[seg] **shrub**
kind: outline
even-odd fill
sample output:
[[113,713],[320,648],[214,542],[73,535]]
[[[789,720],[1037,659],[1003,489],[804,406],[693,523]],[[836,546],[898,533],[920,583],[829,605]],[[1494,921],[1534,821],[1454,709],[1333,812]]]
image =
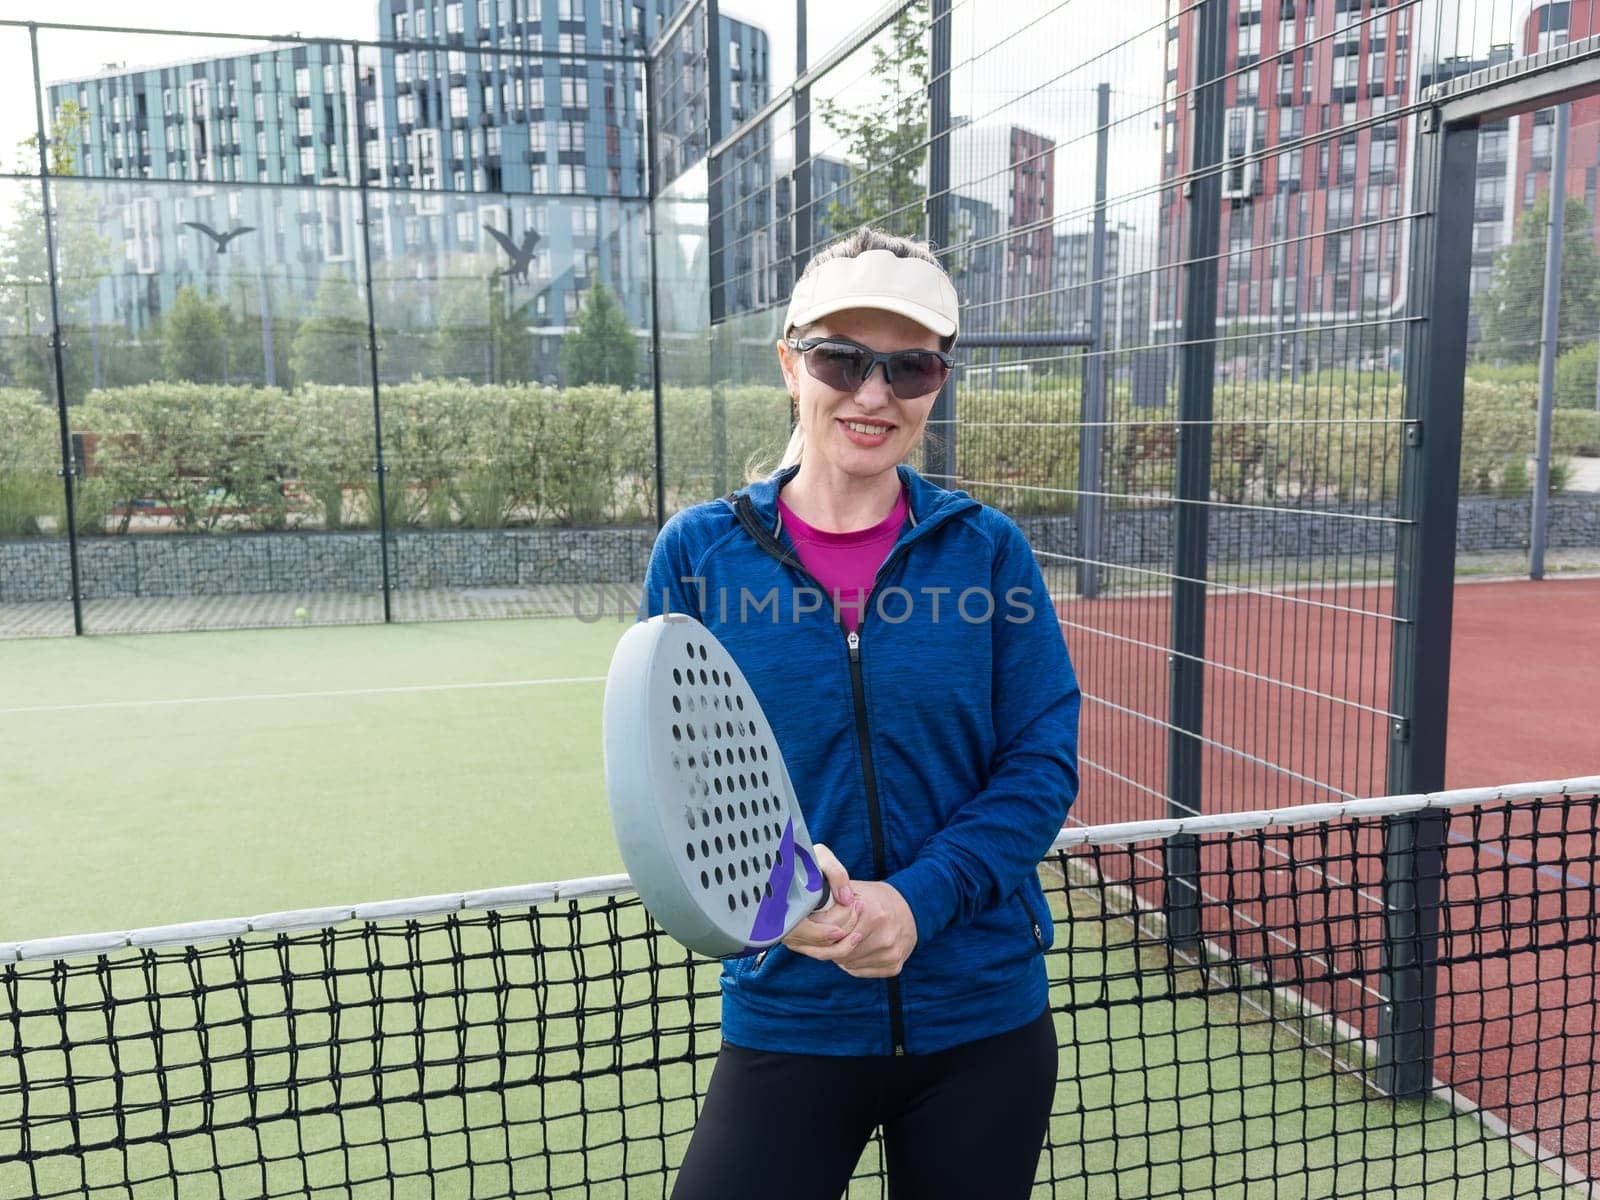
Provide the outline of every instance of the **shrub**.
[[41,532],[40,518],[60,519],[65,507],[59,474],[61,463],[59,424],[56,409],[42,395],[29,389],[0,388],[0,537],[17,537]]
[[1597,368],[1597,347],[1600,343],[1592,341],[1572,348],[1560,355],[1556,362],[1554,384],[1554,403],[1557,408],[1585,410],[1592,413],[1596,410]]

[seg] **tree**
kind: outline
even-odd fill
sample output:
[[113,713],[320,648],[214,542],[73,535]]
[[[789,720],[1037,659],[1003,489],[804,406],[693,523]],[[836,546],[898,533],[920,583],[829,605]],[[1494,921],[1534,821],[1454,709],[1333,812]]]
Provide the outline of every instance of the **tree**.
[[928,22],[924,8],[916,6],[904,10],[890,29],[889,45],[873,44],[870,77],[877,82],[880,94],[875,102],[851,109],[833,100],[818,100],[816,109],[824,121],[842,139],[851,168],[849,181],[828,205],[823,228],[817,231],[818,240],[843,235],[860,226],[872,225],[899,236],[921,236],[924,228],[924,187],[919,177],[925,163],[928,127]]
[[627,388],[635,386],[639,372],[637,340],[619,301],[607,286],[596,279],[580,306],[576,331],[566,335],[559,355],[565,385],[570,387],[594,383],[615,383]]
[[[9,221],[0,232],[0,335],[5,371],[13,382],[53,397],[57,388],[52,346],[51,295],[42,190],[37,180],[39,167],[36,134],[19,143],[15,167],[18,173],[33,176],[34,181],[23,185]],[[74,328],[88,326],[94,319],[92,300],[107,269],[110,242],[100,233],[99,190],[74,184],[51,188],[53,226],[56,246],[56,293],[66,344],[62,355],[68,403],[74,403],[86,393],[94,377],[90,337],[75,337]],[[69,178],[77,173],[78,151],[89,118],[86,110],[75,101],[66,101],[56,110],[47,149],[51,177]]]
[[[1542,311],[1549,197],[1548,193],[1517,221],[1515,238],[1498,252],[1489,286],[1477,298],[1482,334],[1477,354],[1488,359],[1526,361],[1538,358]],[[1581,203],[1568,197],[1565,202],[1558,346],[1574,346],[1590,339],[1600,321],[1600,256],[1594,243],[1590,215]]]
[[178,289],[173,303],[162,322],[162,371],[167,380],[206,383],[224,382],[227,372],[228,322],[223,308],[205,301],[191,285]]
[[534,348],[525,305],[514,305],[515,285],[501,272],[486,276],[464,268],[461,274],[442,279],[437,306],[437,330],[429,363],[431,374],[443,378],[464,378],[496,383],[526,380],[531,375]]
[[295,333],[290,358],[294,379],[299,384],[311,383],[357,385],[369,382],[368,326],[366,309],[356,283],[337,271],[331,271],[323,277],[312,300],[310,314]]

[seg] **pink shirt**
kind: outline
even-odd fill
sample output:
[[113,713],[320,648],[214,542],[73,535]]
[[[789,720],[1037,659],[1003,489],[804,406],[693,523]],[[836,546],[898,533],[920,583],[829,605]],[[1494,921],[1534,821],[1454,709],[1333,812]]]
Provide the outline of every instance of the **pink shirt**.
[[783,527],[792,539],[801,563],[823,588],[848,631],[858,630],[875,576],[898,538],[908,516],[907,499],[903,488],[894,508],[884,520],[869,528],[850,532],[833,532],[815,529],[798,518],[780,496],[778,501]]

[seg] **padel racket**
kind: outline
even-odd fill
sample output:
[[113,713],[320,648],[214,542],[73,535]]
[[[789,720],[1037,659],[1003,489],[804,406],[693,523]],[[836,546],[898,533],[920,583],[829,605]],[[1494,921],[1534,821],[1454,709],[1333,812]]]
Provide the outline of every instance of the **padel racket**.
[[750,685],[729,652],[703,624],[684,614],[665,614],[633,625],[619,641],[608,672],[603,709],[605,770],[611,816],[624,863],[647,910],[669,935],[693,951],[722,959],[753,953],[780,942],[803,918],[832,902],[778,745]]

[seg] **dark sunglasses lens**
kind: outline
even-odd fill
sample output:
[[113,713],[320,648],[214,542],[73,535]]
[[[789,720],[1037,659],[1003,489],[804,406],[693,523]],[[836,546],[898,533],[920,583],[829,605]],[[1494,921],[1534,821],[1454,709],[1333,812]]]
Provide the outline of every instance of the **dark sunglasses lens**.
[[931,353],[913,351],[897,354],[891,357],[889,365],[893,378],[893,392],[899,399],[915,399],[937,391],[943,384],[946,371],[940,359]]
[[863,382],[871,357],[864,351],[836,343],[824,343],[806,352],[805,359],[810,374],[820,382],[833,389],[848,392],[855,392]]

